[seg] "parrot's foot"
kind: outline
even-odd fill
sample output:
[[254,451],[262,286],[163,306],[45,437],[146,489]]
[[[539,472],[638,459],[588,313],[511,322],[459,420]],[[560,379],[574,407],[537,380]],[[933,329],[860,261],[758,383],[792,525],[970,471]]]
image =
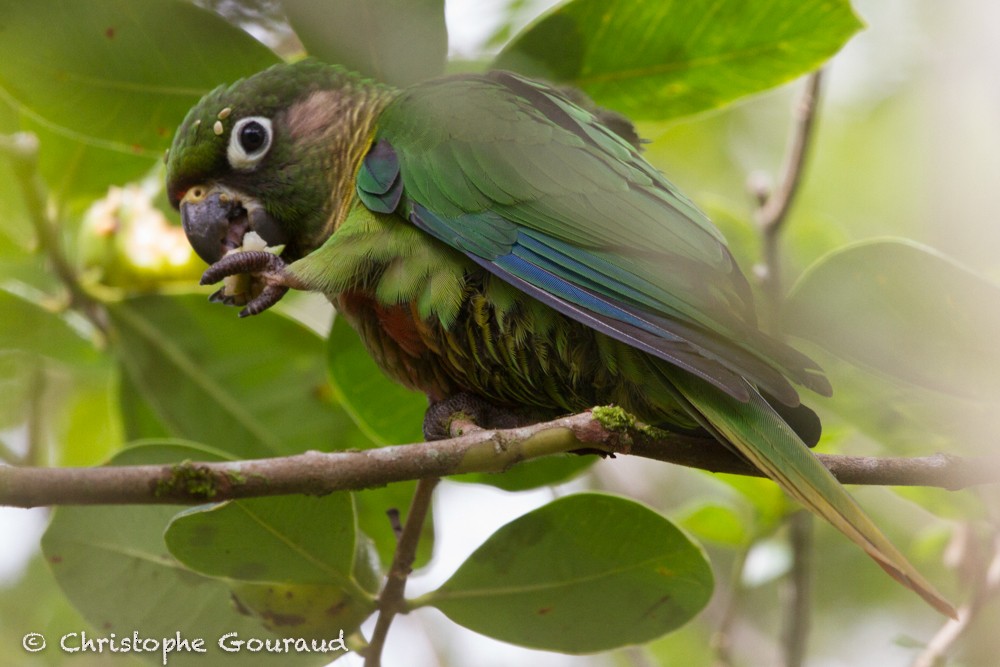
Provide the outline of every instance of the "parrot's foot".
[[[297,286],[287,271],[287,264],[277,255],[264,251],[247,251],[229,254],[210,266],[205,272],[200,281],[202,285],[214,284],[229,276],[244,274],[252,274],[255,279],[263,283],[263,288],[257,296],[248,301],[238,316],[245,317],[258,314],[269,308],[279,301],[291,287]],[[235,305],[233,298],[227,294],[224,287],[211,295],[210,300],[214,302],[220,302],[230,305]]]
[[455,419],[460,417],[468,420],[483,428],[492,429],[504,429],[527,425],[549,420],[555,417],[555,413],[536,408],[515,408],[494,405],[481,397],[468,393],[460,393],[434,403],[430,406],[425,414],[423,429],[424,436],[427,441],[447,439],[451,437],[450,426]]

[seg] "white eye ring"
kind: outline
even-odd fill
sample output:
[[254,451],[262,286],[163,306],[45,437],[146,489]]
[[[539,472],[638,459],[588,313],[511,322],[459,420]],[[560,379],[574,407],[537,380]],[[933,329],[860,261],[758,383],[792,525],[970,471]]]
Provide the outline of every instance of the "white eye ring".
[[252,171],[267,153],[271,145],[273,136],[271,120],[264,117],[254,116],[241,119],[235,123],[231,132],[227,152],[227,158],[231,167],[238,171]]

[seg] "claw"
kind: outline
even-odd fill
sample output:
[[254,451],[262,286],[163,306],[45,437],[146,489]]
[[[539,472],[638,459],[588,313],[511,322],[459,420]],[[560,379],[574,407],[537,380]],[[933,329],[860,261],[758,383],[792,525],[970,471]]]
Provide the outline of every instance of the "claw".
[[[210,266],[203,274],[200,283],[204,285],[214,284],[230,276],[245,274],[255,275],[266,284],[260,294],[248,302],[243,310],[239,313],[240,318],[258,314],[269,308],[279,301],[290,288],[282,282],[285,275],[286,263],[277,255],[263,251],[247,251],[227,255]],[[209,297],[210,302],[219,302],[229,305],[238,305],[232,296],[226,294],[224,286]]]
[[282,285],[268,284],[257,297],[251,300],[239,314],[240,318],[256,315],[271,307],[281,299],[287,292],[289,288]]

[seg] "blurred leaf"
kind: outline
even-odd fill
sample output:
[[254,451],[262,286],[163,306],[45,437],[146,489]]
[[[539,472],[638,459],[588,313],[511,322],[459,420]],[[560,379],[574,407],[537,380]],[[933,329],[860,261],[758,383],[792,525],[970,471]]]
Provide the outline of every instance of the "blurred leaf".
[[171,554],[185,565],[206,575],[247,581],[315,584],[357,585],[351,582],[356,536],[353,504],[349,492],[329,494],[320,498],[300,495],[245,499],[189,509],[177,515],[169,524],[164,537]]
[[0,321],[4,322],[0,329],[0,349],[29,351],[73,366],[97,363],[100,357],[92,344],[78,331],[69,325],[64,318],[19,295],[0,288]]
[[498,56],[493,66],[580,87],[598,103],[637,119],[666,119],[714,108],[746,95],[771,88],[816,68],[840,49],[862,25],[846,0],[766,0],[750,3],[740,0],[719,0],[708,5],[680,0],[574,0],[554,9],[517,36]]
[[65,424],[57,431],[56,439],[57,464],[64,466],[84,466],[97,465],[105,461],[124,444],[124,436],[116,393],[117,383],[117,373],[110,359],[105,359],[105,363],[97,373],[75,373],[72,394],[68,397],[65,409],[59,411],[65,413]]
[[0,405],[0,431],[16,428],[27,420],[43,380],[42,376],[43,370],[41,361],[36,355],[19,351],[0,349],[0,394],[5,398]]
[[765,534],[776,528],[783,520],[788,513],[796,508],[779,486],[769,479],[736,475],[720,474],[711,476],[738,492],[738,496],[752,511],[752,525],[747,526],[753,535]]
[[1000,358],[995,352],[1000,330],[1000,289],[931,249],[909,241],[884,239],[864,242],[839,249],[818,260],[796,284],[787,302],[785,332],[813,341],[843,359],[923,387],[969,397],[1000,397]]
[[[273,665],[273,656],[265,653],[227,654],[216,648],[216,638],[235,631],[243,638],[272,636],[255,621],[237,612],[230,602],[230,588],[223,582],[187,570],[167,554],[162,531],[178,508],[167,506],[60,507],[42,540],[42,549],[61,588],[72,603],[104,637],[112,631],[122,638],[137,630],[144,637],[174,637],[177,632],[190,639],[204,638],[213,665],[225,661],[241,665]],[[190,459],[202,461],[220,460],[219,452],[185,444],[165,442],[126,449],[112,461],[117,465],[164,464]],[[193,652],[178,652],[170,655],[170,665],[204,665],[207,656]],[[323,657],[293,652],[282,656],[282,664],[324,664]],[[87,628],[73,628],[78,632]]]
[[351,446],[357,440],[348,418],[325,398],[328,386],[322,370],[323,341],[305,327],[274,314],[241,321],[232,310],[208,302],[200,295],[179,297],[147,296],[108,306],[116,334],[120,358],[134,386],[172,434],[208,444],[242,457],[259,457],[296,453],[312,449],[324,451]]
[[142,178],[154,165],[156,160],[148,155],[128,154],[102,146],[98,146],[69,137],[25,115],[21,124],[23,130],[33,132],[39,139],[39,155],[38,170],[48,186],[50,195],[60,202],[70,202],[93,199],[104,194],[110,185],[124,183]]
[[729,546],[738,546],[746,543],[748,539],[748,532],[745,519],[733,508],[727,505],[706,503],[692,509],[683,515],[680,521],[681,526],[701,539]]
[[713,585],[712,574],[702,552],[666,519],[634,501],[600,494],[581,494],[563,497],[502,527],[480,546],[444,585],[424,599],[458,623],[488,636],[520,645],[572,653],[594,652],[647,641],[678,627],[689,620],[707,604]]
[[321,3],[309,0],[282,0],[282,4],[293,28],[309,54],[330,63],[338,64],[383,82],[401,86],[439,75],[443,72],[447,53],[447,37],[443,0],[329,0]]
[[930,389],[845,361],[821,348],[799,346],[821,365],[834,387],[834,397],[823,400],[822,407],[836,414],[871,438],[889,447],[896,454],[923,455],[936,451],[942,451],[990,454],[995,448],[995,417],[997,410],[996,396],[967,397]]
[[[28,219],[21,188],[8,159],[0,157],[0,263],[8,257],[30,249],[34,241],[34,232]],[[0,96],[0,134],[13,134],[21,129],[18,116],[15,109]]]
[[278,58],[268,49],[218,16],[181,0],[145,0],[140,7],[129,0],[93,0],[83,3],[72,0],[41,0],[34,2],[7,1],[0,3],[0,24],[4,33],[0,45],[0,85],[40,122],[52,124],[54,130],[76,140],[127,153],[159,157],[185,113],[204,93],[221,83],[230,82],[278,62]]
[[120,366],[118,388],[117,394],[125,441],[132,441],[151,439],[166,439],[171,437],[171,433],[159,418],[153,408],[137,387],[124,366]]
[[338,400],[365,435],[379,446],[423,441],[422,430],[423,416],[427,408],[427,399],[418,392],[410,390],[388,379],[377,366],[354,331],[343,317],[336,317],[327,343],[327,360],[330,379]]

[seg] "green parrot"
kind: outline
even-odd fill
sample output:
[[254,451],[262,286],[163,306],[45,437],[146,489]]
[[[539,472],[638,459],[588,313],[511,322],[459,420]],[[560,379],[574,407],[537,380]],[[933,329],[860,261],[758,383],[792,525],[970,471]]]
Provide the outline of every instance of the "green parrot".
[[289,288],[323,292],[358,333],[375,361],[390,378],[427,395],[431,404],[424,433],[439,436],[439,419],[459,407],[500,423],[508,413],[520,419],[578,411],[614,402],[647,423],[719,441],[765,473],[793,497],[855,541],[892,576],[948,616],[956,612],[890,542],[806,446],[819,438],[818,418],[801,403],[793,383],[829,396],[830,384],[812,360],[758,329],[750,287],[713,223],[639,154],[630,125],[546,84],[503,71],[445,77],[398,90],[373,82],[335,66],[309,60],[277,66],[209,93],[186,115],[166,159],[168,193],[194,249],[210,265],[203,284],[250,276],[242,290],[227,283],[212,299],[246,306],[240,315],[258,314],[278,301]]

